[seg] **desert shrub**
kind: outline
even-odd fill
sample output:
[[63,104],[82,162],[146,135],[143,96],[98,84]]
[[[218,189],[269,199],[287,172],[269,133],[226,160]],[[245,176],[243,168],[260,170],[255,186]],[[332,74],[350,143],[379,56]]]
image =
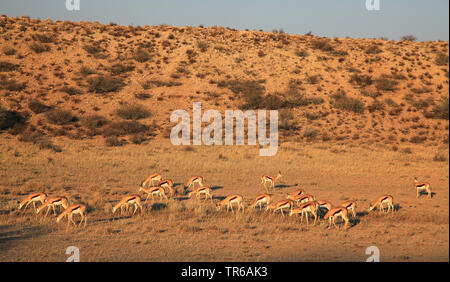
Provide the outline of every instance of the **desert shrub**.
[[112,122],[103,127],[103,133],[102,131],[103,136],[107,137],[110,136],[120,136],[132,134],[145,133],[148,131],[149,127],[140,123],[136,121],[121,121],[119,122]]
[[34,143],[35,144],[41,149],[49,149],[54,151],[55,152],[62,152],[62,151],[61,147],[54,144],[50,139],[46,138],[39,138],[41,139],[37,139]]
[[334,94],[330,97],[332,98],[331,103],[334,107],[342,110],[349,111],[356,113],[363,113],[365,109],[364,103],[360,100],[356,98],[353,98],[349,97],[345,94]]
[[227,88],[231,90],[235,94],[240,94],[244,100],[244,104],[240,107],[243,109],[254,109],[258,108],[264,104],[264,99],[263,95],[265,90],[265,86],[261,85],[263,81],[239,80],[223,80],[216,83],[219,88]]
[[284,99],[282,106],[287,108],[302,107],[307,106],[311,104],[315,104],[316,105],[321,104],[324,102],[323,98],[317,97],[308,97],[304,94],[300,93],[296,87],[290,86],[287,90],[287,91],[283,93]]
[[325,38],[323,39],[316,39],[311,41],[311,47],[314,49],[316,49],[327,52],[332,52],[334,49],[331,45],[329,41],[330,40]]
[[17,52],[17,50],[11,47],[6,47],[3,49],[3,53],[8,56],[11,56],[16,54]]
[[0,61],[0,72],[8,72],[16,70],[18,67],[18,65],[5,61]]
[[88,44],[83,46],[83,49],[90,54],[93,55],[97,54],[103,51],[103,47],[102,49],[98,44]]
[[276,94],[270,94],[265,96],[262,102],[259,106],[269,110],[275,110],[279,109],[283,107],[284,101]]
[[440,103],[434,106],[432,110],[432,118],[438,119],[442,119],[449,120],[449,98],[445,99]]
[[75,87],[69,86],[64,86],[59,90],[66,93],[70,95],[82,94],[83,92],[83,91]]
[[152,97],[150,94],[143,92],[138,92],[140,93],[135,93],[135,95],[134,95],[137,99],[144,100],[148,99]]
[[361,95],[367,97],[369,97],[375,99],[381,96],[383,96],[381,95],[383,94],[378,91],[372,91],[363,89],[362,91],[361,89]]
[[415,41],[418,39],[413,35],[404,35],[406,36],[402,36],[401,40],[404,41]]
[[449,56],[447,54],[443,53],[439,53],[439,55],[438,53],[435,59],[435,64],[439,66],[444,66],[448,64],[449,62]]
[[407,94],[403,99],[409,103],[412,106],[418,109],[425,109],[429,107],[433,102],[433,99],[430,97],[423,99],[415,99],[413,95],[411,94]]
[[411,88],[411,91],[414,93],[419,94],[428,93],[432,92],[432,89],[428,87],[420,87],[418,88]]
[[304,132],[302,136],[305,138],[311,139],[315,139],[318,135],[319,132],[316,130],[311,128],[307,128]]
[[208,50],[209,46],[209,44],[207,42],[203,41],[198,41],[197,43],[197,47],[199,48],[201,52],[206,52]]
[[89,85],[89,92],[100,93],[115,92],[121,90],[125,85],[124,81],[122,79],[108,76],[99,75],[97,76],[91,77],[87,79],[87,81]]
[[135,67],[134,65],[130,65],[119,63],[115,63],[117,64],[113,64],[109,69],[110,73],[113,75],[119,75],[128,72],[132,71],[136,68]]
[[350,83],[354,84],[360,87],[365,87],[371,85],[373,82],[372,77],[368,75],[365,75],[353,74],[350,79]]
[[393,91],[395,90],[398,83],[397,81],[393,80],[383,77],[379,78],[374,82],[376,83],[375,87],[380,91]]
[[131,138],[131,142],[135,144],[141,144],[147,139],[145,135],[146,134],[140,133],[136,134],[134,134]]
[[37,114],[41,113],[46,112],[52,109],[53,108],[42,103],[37,100],[31,100],[28,105],[30,109],[33,113]]
[[306,79],[309,84],[313,84],[313,85],[318,83],[320,78],[320,76],[318,75],[313,75],[311,76],[307,75]]
[[426,136],[414,135],[416,136],[412,136],[409,141],[412,143],[416,143],[417,144],[425,142],[427,139],[427,137]]
[[108,121],[105,117],[98,115],[88,115],[90,116],[86,116],[81,119],[81,124],[88,129],[92,131],[94,131],[102,127],[108,123]]
[[142,48],[138,48],[135,53],[134,56],[134,58],[136,61],[141,63],[146,62],[152,59],[153,57],[149,52]]
[[397,107],[399,106],[394,100],[390,98],[386,98],[384,101],[386,104],[392,107]]
[[40,132],[36,130],[32,130],[28,129],[23,132],[22,132],[18,138],[19,141],[23,142],[27,142],[35,144],[41,149],[50,149],[54,151],[55,152],[62,152],[62,149],[58,146],[53,144],[51,140],[46,137],[45,135]]
[[182,84],[181,82],[173,81],[163,81],[154,79],[152,80],[146,80],[145,82],[141,83],[141,86],[146,90],[150,89],[152,87],[166,87],[181,86]]
[[300,57],[305,57],[309,56],[309,52],[303,49],[299,50],[301,49],[297,49],[295,52],[295,56],[296,55]]
[[316,120],[320,118],[321,116],[321,115],[317,113],[308,112],[303,115],[309,120]]
[[382,50],[376,45],[372,45],[366,49],[365,53],[368,54],[377,54],[382,52]]
[[294,116],[291,110],[284,109],[280,111],[280,117],[279,128],[285,130],[289,131],[292,130],[296,130],[299,128],[294,120]]
[[438,154],[437,152],[433,158],[434,161],[439,162],[447,162],[448,160],[448,154],[442,153],[444,152],[438,152]]
[[0,81],[0,88],[3,89],[10,91],[21,91],[25,89],[27,85],[26,82],[18,82],[14,79],[9,79],[9,80],[5,78],[1,78]]
[[71,111],[62,109],[53,109],[53,110],[46,112],[46,117],[49,122],[53,124],[59,125],[63,125],[71,123],[77,121],[77,117],[73,115]]
[[29,47],[30,49],[36,53],[41,53],[50,51],[50,47],[47,45],[35,42],[33,42]]
[[130,120],[136,120],[146,118],[150,116],[151,116],[151,111],[138,104],[125,104],[127,105],[123,105],[116,110],[116,113],[119,117]]
[[104,139],[106,145],[111,147],[116,146],[121,146],[125,144],[126,143],[122,140],[121,140],[116,136],[110,136]]
[[38,41],[42,43],[52,43],[56,41],[56,36],[55,34],[45,33],[35,33],[37,34],[33,34],[32,37],[33,40]]
[[22,124],[26,122],[26,118],[20,113],[16,111],[8,110],[4,109],[0,107],[0,130],[4,130],[12,128],[17,124]]
[[376,100],[374,100],[372,104],[368,106],[369,113],[370,112],[383,111],[385,110],[385,106],[383,102]]
[[86,76],[97,73],[95,70],[87,66],[82,66],[79,71],[79,73],[85,76]]

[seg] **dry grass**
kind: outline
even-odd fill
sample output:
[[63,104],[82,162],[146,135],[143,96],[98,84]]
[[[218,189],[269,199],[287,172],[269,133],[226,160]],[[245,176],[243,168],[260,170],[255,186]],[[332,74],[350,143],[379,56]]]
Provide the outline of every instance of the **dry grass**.
[[[3,242],[2,258],[6,260],[63,260],[67,244],[79,247],[84,261],[139,260],[171,260],[193,261],[219,260],[232,261],[301,260],[363,261],[365,247],[376,244],[382,252],[384,261],[399,261],[402,254],[407,254],[411,260],[448,260],[448,161],[436,162],[426,149],[414,146],[414,154],[341,146],[325,147],[310,144],[307,148],[293,143],[283,145],[273,160],[284,176],[273,193],[275,200],[284,198],[287,193],[301,187],[319,199],[326,199],[336,204],[348,199],[356,200],[358,217],[352,220],[352,227],[347,231],[335,229],[328,230],[325,225],[307,226],[296,217],[283,217],[278,214],[269,214],[256,210],[247,210],[243,213],[217,212],[214,206],[224,196],[234,193],[242,194],[247,205],[255,195],[264,191],[259,181],[259,174],[275,171],[273,167],[264,157],[246,158],[245,155],[257,155],[257,148],[217,147],[196,147],[196,167],[190,166],[192,153],[166,143],[152,142],[146,145],[127,145],[119,147],[105,147],[89,142],[61,142],[62,153],[56,154],[27,145],[17,144],[13,150],[6,150],[7,144],[1,145],[2,159],[6,165],[1,178],[0,199],[3,203],[0,216],[1,236],[10,232],[20,232],[27,235],[20,239]],[[173,179],[179,189],[189,175],[202,174],[213,189],[214,200],[198,202],[181,194],[168,201],[145,202],[143,213],[133,217],[111,213],[111,208],[125,193],[137,193],[138,184],[148,175],[149,171],[162,171],[164,176]],[[90,208],[87,228],[66,230],[64,222],[60,227],[51,218],[44,220],[31,215],[19,216],[15,214],[16,203],[25,193],[41,190],[51,194],[65,194],[71,201],[85,203]],[[368,204],[383,193],[391,193],[398,208],[395,214],[382,215],[376,212],[367,214]],[[404,163],[420,164],[420,179],[432,181],[435,194],[431,201],[424,196],[416,200],[411,175],[419,174],[416,165],[405,166]],[[220,152],[225,159],[218,162],[209,157]],[[13,161],[12,154],[20,155],[21,163]],[[422,238],[434,236],[432,243]],[[27,248],[29,256],[19,256]],[[304,242],[308,242],[307,251],[303,250]],[[423,205],[429,208],[429,213],[424,212]],[[46,166],[36,165],[45,161]],[[49,251],[61,248],[61,252]],[[226,251],[230,246],[233,252]],[[18,170],[24,171],[20,176]],[[334,154],[329,151],[340,151]],[[231,174],[234,178],[225,177]]]

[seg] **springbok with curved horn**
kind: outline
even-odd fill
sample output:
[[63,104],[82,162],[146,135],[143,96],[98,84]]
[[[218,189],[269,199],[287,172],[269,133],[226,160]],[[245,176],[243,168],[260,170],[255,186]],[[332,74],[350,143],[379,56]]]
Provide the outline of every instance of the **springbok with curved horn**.
[[345,222],[344,227],[344,229],[347,229],[349,224],[348,212],[346,208],[342,207],[336,207],[331,209],[325,214],[325,215],[323,219],[326,220],[328,217],[329,219],[329,227],[327,228],[331,228],[332,225],[336,226],[335,222],[335,218],[337,217],[341,217],[344,221]]
[[315,201],[309,201],[311,202],[306,202],[302,204],[297,208],[292,209],[289,215],[292,216],[293,214],[297,214],[297,215],[301,213],[301,222],[303,222],[303,216],[305,215],[307,223],[308,226],[309,224],[309,213],[311,213],[314,217],[314,223],[313,223],[315,226],[318,217],[317,215],[318,207],[318,203]]
[[356,203],[353,201],[347,201],[343,203],[339,206],[346,208],[350,213],[351,211],[352,216],[355,217],[356,217],[356,213],[355,211],[356,207]]
[[371,204],[369,208],[369,212],[376,208],[378,205],[380,213],[381,212],[384,212],[384,205],[387,205],[387,214],[392,208],[392,213],[394,212],[393,197],[390,195],[382,195],[384,196],[380,196],[375,202],[376,203]]
[[128,211],[129,205],[134,205],[135,209],[134,210],[133,215],[135,214],[138,208],[140,208],[142,214],[141,198],[139,195],[135,194],[130,194],[132,195],[128,195],[122,198],[123,199],[112,208],[112,211],[113,215],[116,211],[116,210],[120,208],[121,212],[122,215],[123,213],[123,208],[126,207],[126,211]]
[[291,199],[287,199],[285,200],[281,200],[273,204],[269,204],[266,209],[266,211],[271,210],[273,210],[273,214],[274,213],[279,210],[283,216],[284,217],[283,209],[287,209],[291,210],[294,206],[294,201],[290,200]]
[[428,195],[429,196],[427,196],[430,200],[432,196],[431,187],[430,189],[430,184],[426,182],[419,182],[416,177],[414,180],[414,187],[416,188],[417,194],[417,198],[419,198],[420,192],[425,191],[426,191]]
[[185,186],[185,190],[186,190],[190,189],[191,185],[194,189],[195,187],[195,183],[196,183],[200,186],[198,187],[204,186],[204,182],[205,182],[203,177],[201,176],[193,176],[189,178]]
[[169,189],[168,190],[169,197],[173,197],[175,190],[174,192],[173,185],[173,181],[170,179],[165,179],[160,181],[159,180],[158,186],[165,188]]
[[292,200],[298,205],[308,202],[315,201],[315,197],[311,195],[303,194],[297,196],[291,197],[291,201]]
[[53,214],[56,215],[56,207],[61,206],[65,209],[67,209],[68,205],[68,200],[66,197],[62,196],[54,196],[56,197],[51,197],[47,198],[47,200],[41,207],[37,208],[36,213],[39,214],[40,212],[41,211],[47,207],[47,212],[46,210],[45,216],[47,216],[51,208],[53,210]]
[[76,224],[73,219],[73,215],[75,214],[79,214],[81,216],[81,220],[78,226],[79,227],[82,223],[84,219],[84,225],[86,226],[87,219],[86,212],[86,206],[82,204],[75,204],[77,205],[72,205],[68,207],[58,216],[56,220],[58,224],[66,215],[68,218],[68,227],[71,221],[76,227]]
[[296,190],[287,195],[287,199],[289,199],[293,200],[293,198],[298,197],[298,196],[306,194],[306,193],[303,189],[300,189]]
[[162,178],[161,174],[157,173],[155,173],[150,175],[141,183],[140,187],[145,188],[145,187],[149,182],[153,187],[155,180],[158,183]]
[[236,204],[238,207],[238,211],[242,210],[240,209],[244,210],[244,207],[242,201],[243,201],[243,197],[241,195],[237,194],[233,194],[226,197],[226,198],[219,202],[219,203],[216,208],[218,212],[221,208],[222,206],[226,206],[228,212],[231,207],[232,212],[234,212],[233,208],[233,204]]
[[270,205],[272,198],[273,197],[269,194],[261,194],[257,196],[256,196],[254,200],[251,203],[249,207],[250,208],[254,208],[257,206],[259,206],[260,210],[262,210],[262,206],[265,205],[263,204]]
[[276,181],[282,177],[281,172],[279,172],[276,177],[265,174],[261,178],[261,185],[262,183],[267,192],[268,190],[266,186],[266,183],[269,183],[271,188],[274,190],[275,184]]
[[164,188],[163,188],[159,186],[154,186],[156,187],[144,188],[142,187],[138,190],[148,194],[147,195],[146,199],[147,201],[149,197],[151,197],[153,202],[154,200],[154,196],[159,196],[159,197],[161,201],[164,197],[165,200],[168,200],[168,198],[165,194]]
[[36,211],[36,207],[35,203],[37,202],[41,202],[42,206],[44,204],[46,199],[47,199],[47,195],[46,194],[41,192],[36,192],[38,193],[33,193],[29,195],[23,200],[21,201],[19,205],[18,210],[21,210],[23,206],[24,207],[24,211],[30,204],[33,204],[33,207]]
[[204,186],[203,186],[196,189],[188,194],[189,198],[190,198],[194,195],[196,195],[197,200],[201,200],[201,195],[205,195],[205,200],[209,197],[212,202],[212,198],[211,191],[210,187]]

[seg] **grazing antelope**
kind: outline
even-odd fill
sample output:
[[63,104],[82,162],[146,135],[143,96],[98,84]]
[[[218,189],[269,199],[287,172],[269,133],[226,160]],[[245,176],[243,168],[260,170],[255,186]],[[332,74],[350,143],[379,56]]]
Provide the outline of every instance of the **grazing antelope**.
[[37,202],[41,202],[43,205],[45,201],[47,197],[48,196],[44,193],[40,192],[36,193],[33,193],[29,195],[23,200],[21,201],[19,205],[18,210],[21,210],[24,205],[25,205],[24,211],[32,202],[33,206],[33,207],[36,211],[36,207],[35,203]]
[[251,203],[250,208],[254,208],[258,205],[261,211],[263,205],[265,204],[268,205],[271,203],[272,197],[270,194],[261,194],[257,196],[256,197]]
[[160,200],[164,198],[164,199],[168,200],[168,198],[165,194],[164,188],[163,188],[159,186],[154,186],[156,187],[144,188],[142,187],[138,190],[141,191],[148,194],[147,195],[146,199],[147,201],[150,196],[152,199],[153,202],[154,200],[154,196],[157,195],[160,197]]
[[293,200],[288,199],[286,200],[281,200],[273,204],[269,204],[266,209],[266,211],[269,210],[273,210],[274,214],[277,210],[280,210],[281,214],[284,216],[283,210],[287,208],[287,209],[291,209],[294,207],[294,203]]
[[123,199],[112,208],[112,213],[114,214],[119,207],[121,211],[121,214],[123,214],[123,209],[124,205],[126,207],[126,211],[128,211],[129,205],[134,205],[135,208],[133,214],[134,215],[138,208],[140,208],[142,213],[141,198],[139,195],[135,194],[130,194],[132,195],[128,195],[122,198]]
[[303,216],[305,215],[307,223],[309,226],[309,221],[308,217],[310,212],[314,217],[314,225],[316,224],[317,218],[317,213],[319,205],[318,204],[316,201],[311,201],[309,202],[308,202],[301,204],[298,208],[292,209],[289,215],[292,216],[293,214],[297,214],[301,213],[301,222],[303,222]]
[[329,219],[329,227],[330,229],[332,225],[336,226],[335,222],[335,218],[337,217],[341,217],[344,221],[345,222],[344,227],[344,229],[347,229],[348,227],[349,222],[348,213],[347,209],[343,207],[336,207],[331,209],[325,214],[324,219],[325,221],[328,217]]
[[159,181],[158,186],[165,188],[167,188],[169,192],[169,196],[172,197],[173,197],[174,193],[173,185],[173,181],[169,179],[167,179]]
[[326,208],[328,212],[331,208],[331,203],[327,201],[321,200],[317,200],[318,208]]
[[426,191],[428,195],[427,197],[430,199],[431,199],[432,194],[430,186],[430,184],[425,182],[419,182],[416,177],[414,180],[414,187],[416,188],[417,192],[417,199],[419,196],[421,191]]
[[157,182],[161,181],[162,177],[161,174],[157,173],[154,173],[149,176],[142,182],[141,187],[145,187],[148,183],[151,183],[151,186],[153,186],[154,181],[158,181]]
[[306,194],[304,190],[302,189],[298,189],[300,190],[297,190],[287,195],[287,199],[289,199],[293,200],[293,198],[303,194]]
[[289,198],[293,201],[298,205],[304,203],[308,202],[315,201],[315,197],[311,195],[302,194],[300,195]]
[[191,199],[192,195],[196,195],[196,197],[198,200],[202,200],[200,198],[201,195],[205,195],[205,200],[209,197],[211,200],[212,202],[212,198],[211,191],[210,187],[204,186],[203,186],[196,189],[188,194]]
[[332,205],[329,201],[320,200],[316,200],[316,201],[318,205],[318,211],[321,211],[322,208],[324,208],[328,211],[327,212],[331,209]]
[[356,217],[356,211],[355,213],[356,203],[353,201],[347,201],[343,203],[339,206],[345,208],[349,211],[350,211],[353,217]]
[[266,183],[270,183],[273,190],[275,186],[275,182],[282,177],[281,173],[280,171],[277,175],[277,176],[274,177],[266,174],[261,177],[261,182],[266,190],[267,192],[268,190],[266,186]]
[[376,206],[380,206],[379,207],[380,212],[384,212],[384,204],[386,204],[388,209],[387,210],[388,213],[390,209],[392,209],[392,213],[394,212],[393,197],[390,195],[384,195],[380,197],[379,197],[374,204],[371,204],[369,208],[369,212],[373,210]]
[[45,215],[46,217],[51,209],[53,209],[54,216],[55,214],[56,216],[56,211],[55,207],[60,206],[61,206],[65,209],[67,209],[68,205],[68,201],[66,197],[62,196],[55,196],[57,197],[53,197],[47,198],[47,200],[41,207],[37,208],[36,213],[39,214],[41,210],[45,209],[47,206],[47,211]]
[[72,205],[68,207],[58,216],[56,220],[58,224],[66,215],[68,218],[68,227],[71,221],[75,226],[76,224],[73,220],[73,216],[74,214],[78,214],[81,216],[81,220],[78,226],[80,226],[84,219],[84,225],[86,226],[87,217],[86,214],[86,206],[82,204],[75,204],[77,205]]
[[243,201],[243,197],[241,195],[237,194],[233,194],[226,197],[224,200],[220,201],[218,205],[217,206],[217,211],[219,211],[220,210],[222,206],[226,206],[228,212],[231,207],[232,212],[234,212],[233,208],[233,204],[237,204],[238,208],[238,212],[242,207],[242,210],[244,210],[244,207],[242,201]]
[[199,187],[204,186],[204,178],[201,176],[192,176],[187,182],[185,186],[185,190],[189,189],[192,185],[193,188],[195,188],[195,183],[199,184]]

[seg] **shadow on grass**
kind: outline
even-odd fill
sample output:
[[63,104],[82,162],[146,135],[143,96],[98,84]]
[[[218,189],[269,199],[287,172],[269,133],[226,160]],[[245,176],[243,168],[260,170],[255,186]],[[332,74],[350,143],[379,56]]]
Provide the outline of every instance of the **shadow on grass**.
[[292,185],[287,184],[283,184],[275,185],[275,189],[280,189],[289,188],[296,187],[300,184],[296,183],[294,184],[290,184]]
[[[419,194],[419,198],[420,198],[425,195],[428,197],[428,193],[425,191],[420,191]],[[431,194],[430,198],[432,199],[434,197],[436,193],[435,192],[431,192]]]
[[0,252],[4,251],[14,246],[18,241],[31,238],[35,238],[47,234],[51,231],[43,226],[34,226],[20,227],[13,225],[0,225]]

